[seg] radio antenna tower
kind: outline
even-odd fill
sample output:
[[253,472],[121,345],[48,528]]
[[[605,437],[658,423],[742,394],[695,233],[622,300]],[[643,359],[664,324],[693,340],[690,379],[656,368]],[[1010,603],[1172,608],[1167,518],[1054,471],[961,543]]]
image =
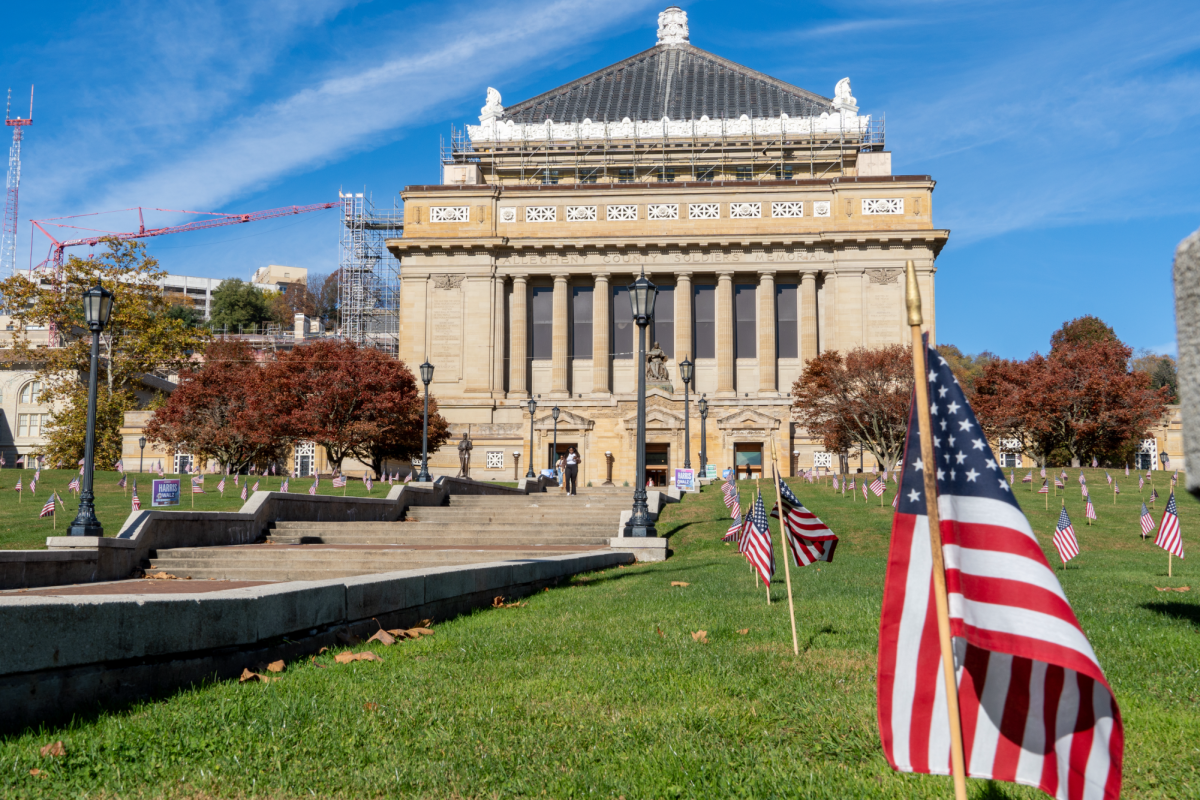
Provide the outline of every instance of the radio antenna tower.
[[15,260],[16,239],[18,223],[18,202],[21,166],[20,158],[21,142],[23,138],[23,127],[32,124],[33,87],[31,86],[29,118],[23,119],[19,117],[10,118],[11,88],[7,94],[5,125],[13,127],[13,137],[9,154],[6,185],[6,195],[3,228],[0,234],[0,275],[10,276],[16,273]]

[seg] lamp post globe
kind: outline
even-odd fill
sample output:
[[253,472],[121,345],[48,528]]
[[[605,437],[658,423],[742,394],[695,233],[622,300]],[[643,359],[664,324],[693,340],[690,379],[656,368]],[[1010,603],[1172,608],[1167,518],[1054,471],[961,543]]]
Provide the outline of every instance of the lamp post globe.
[[428,428],[429,406],[429,386],[432,380],[434,372],[434,365],[426,361],[419,366],[420,377],[425,387],[423,427],[421,470],[417,478],[417,482],[426,483],[432,481],[428,468]]
[[628,287],[633,319],[638,326],[638,353],[637,372],[638,376],[635,487],[632,514],[623,531],[624,536],[641,537],[655,537],[657,533],[653,522],[650,518],[647,505],[645,444],[646,428],[645,410],[646,374],[645,366],[646,328],[652,318],[657,291],[657,287],[646,278],[643,267],[640,276]]
[[706,456],[706,420],[708,412],[708,403],[705,396],[702,396],[698,403],[701,421],[700,466],[700,470],[702,474],[706,474],[707,463]]
[[529,459],[526,478],[537,478],[534,468],[534,417],[537,407],[537,403],[535,399],[531,397],[528,402],[528,409],[530,416]]
[[680,377],[684,386],[685,437],[685,450],[684,469],[691,469],[690,452],[690,418],[689,385],[693,377],[693,363],[685,356],[684,360],[678,364]]
[[143,435],[138,441],[140,450],[139,461],[139,468],[138,472],[140,473],[143,471],[144,451],[147,441]]
[[99,367],[99,346],[100,334],[108,323],[113,305],[113,293],[98,284],[82,293],[84,318],[92,334],[89,375],[87,427],[86,431],[83,480],[77,516],[68,529],[68,535],[103,537],[103,528],[95,514],[93,484],[98,371]]

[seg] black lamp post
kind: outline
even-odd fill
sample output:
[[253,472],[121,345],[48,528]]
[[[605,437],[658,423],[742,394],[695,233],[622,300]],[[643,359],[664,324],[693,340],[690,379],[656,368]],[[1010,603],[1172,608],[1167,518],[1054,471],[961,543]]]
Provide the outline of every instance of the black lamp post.
[[434,372],[434,365],[426,361],[419,366],[420,375],[425,387],[422,453],[422,468],[416,480],[421,483],[427,483],[432,480],[428,468],[428,425],[429,403],[429,388]]
[[690,419],[689,386],[693,376],[693,364],[685,355],[685,359],[679,363],[679,371],[681,379],[684,385],[685,405],[685,457],[683,467],[685,469],[691,469],[690,454]]
[[139,458],[139,473],[143,472],[144,455],[144,451],[147,441],[143,435],[139,440],[140,453]]
[[634,498],[631,518],[626,524],[623,535],[637,537],[657,537],[657,532],[647,508],[645,440],[646,430],[645,407],[645,362],[646,328],[653,314],[657,288],[645,277],[643,266],[642,273],[628,288],[633,318],[638,326],[639,334],[637,370],[638,378],[636,446],[636,472]]
[[706,456],[706,421],[708,410],[708,404],[705,396],[702,396],[698,404],[701,420],[700,465],[701,474],[706,476],[707,461]]
[[529,478],[536,478],[537,476],[534,470],[534,416],[537,406],[536,400],[531,397],[528,402],[528,409],[530,416],[530,455],[526,477]]
[[85,320],[93,335],[91,351],[88,396],[88,411],[85,447],[83,484],[77,516],[68,529],[68,535],[103,537],[103,528],[95,514],[94,505],[93,482],[97,388],[100,334],[108,322],[112,310],[113,294],[98,284],[82,294]]
[[557,405],[552,408],[551,414],[553,421],[553,455],[551,459],[551,467],[557,472],[558,453],[557,450],[557,422],[560,416],[560,410]]

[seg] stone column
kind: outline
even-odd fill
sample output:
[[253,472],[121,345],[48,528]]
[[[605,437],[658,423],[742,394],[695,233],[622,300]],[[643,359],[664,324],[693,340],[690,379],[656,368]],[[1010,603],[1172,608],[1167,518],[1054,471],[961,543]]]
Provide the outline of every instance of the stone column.
[[759,283],[757,293],[758,318],[757,323],[757,358],[759,369],[759,394],[777,394],[776,377],[776,346],[775,271],[761,271],[759,275]]
[[513,285],[510,301],[510,344],[509,387],[508,398],[528,399],[529,394],[527,350],[528,350],[528,323],[527,319],[528,299],[527,274],[513,275]]
[[505,305],[504,301],[505,283],[503,276],[494,275],[492,283],[493,289],[493,314],[492,379],[492,387],[493,397],[504,398],[505,360]]
[[611,363],[610,352],[610,312],[611,298],[610,277],[609,273],[594,273],[593,310],[593,369],[592,390],[593,394],[607,394],[611,392],[609,380]]
[[569,361],[568,356],[569,340],[569,283],[567,274],[554,274],[553,294],[552,370],[551,397],[569,397]]
[[838,350],[840,346],[839,316],[841,304],[841,300],[837,273],[833,271],[824,272],[823,306],[825,313],[825,331],[820,337],[822,351]]
[[818,355],[818,326],[816,280],[816,272],[804,272],[801,277],[799,304],[799,353],[803,365]]
[[696,359],[693,349],[693,340],[692,299],[693,293],[692,274],[688,272],[676,273],[676,282],[674,316],[675,324],[674,342],[675,360],[676,364],[687,358],[695,363]]
[[720,272],[718,276],[718,282],[716,294],[716,345],[717,367],[717,397],[736,397],[735,368],[733,298],[732,272]]

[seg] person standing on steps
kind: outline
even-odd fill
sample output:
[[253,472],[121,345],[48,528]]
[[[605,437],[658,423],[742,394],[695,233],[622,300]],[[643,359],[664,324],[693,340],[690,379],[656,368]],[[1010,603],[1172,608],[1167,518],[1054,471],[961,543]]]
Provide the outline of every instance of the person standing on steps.
[[577,485],[578,469],[581,462],[581,459],[575,447],[571,445],[565,457],[566,490],[569,495],[577,495]]

